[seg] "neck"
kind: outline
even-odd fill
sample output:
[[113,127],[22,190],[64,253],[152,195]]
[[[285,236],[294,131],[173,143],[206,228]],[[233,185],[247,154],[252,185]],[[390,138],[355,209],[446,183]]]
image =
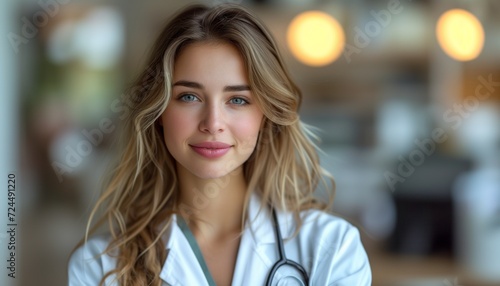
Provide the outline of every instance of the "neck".
[[242,229],[241,221],[247,185],[243,173],[242,167],[237,169],[223,177],[212,179],[202,179],[195,176],[181,166],[178,166],[179,192],[179,196],[178,205],[182,215],[190,227],[193,233],[197,237],[203,237],[204,240],[215,240],[239,233]]

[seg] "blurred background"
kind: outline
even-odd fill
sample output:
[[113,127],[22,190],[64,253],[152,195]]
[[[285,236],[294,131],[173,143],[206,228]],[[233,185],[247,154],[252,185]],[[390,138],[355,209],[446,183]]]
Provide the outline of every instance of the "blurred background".
[[[213,5],[224,2],[239,3],[254,11],[274,33],[293,78],[301,88],[304,96],[300,112],[302,120],[321,129],[322,165],[334,175],[337,185],[334,211],[359,227],[371,263],[374,285],[500,285],[500,17],[500,1],[490,0],[259,0],[207,0],[195,2]],[[8,0],[0,2],[2,44],[0,48],[1,70],[1,176],[16,173],[16,279],[7,278],[7,232],[0,235],[4,285],[66,285],[67,260],[72,249],[84,233],[89,212],[100,191],[101,179],[116,151],[114,141],[124,113],[123,92],[142,68],[149,48],[162,27],[172,14],[192,1],[171,0],[159,1]],[[2,213],[7,213],[7,201],[0,206]],[[7,225],[7,217],[1,216],[2,225]]]

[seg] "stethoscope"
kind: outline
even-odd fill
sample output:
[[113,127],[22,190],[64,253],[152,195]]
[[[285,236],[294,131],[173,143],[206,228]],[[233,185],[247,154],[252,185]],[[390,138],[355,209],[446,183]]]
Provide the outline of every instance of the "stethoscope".
[[[286,266],[292,267],[299,272],[301,277],[291,276],[284,276],[283,279],[294,279],[293,285],[309,285],[309,278],[307,273],[301,265],[294,261],[287,259],[285,253],[284,249],[283,240],[281,234],[275,209],[272,207],[272,214],[274,222],[277,241],[278,242],[279,260],[273,265],[269,274],[265,285],[271,286],[276,273],[281,267]],[[281,285],[280,281],[284,281],[285,285],[289,285],[288,281],[280,280],[273,285]]]

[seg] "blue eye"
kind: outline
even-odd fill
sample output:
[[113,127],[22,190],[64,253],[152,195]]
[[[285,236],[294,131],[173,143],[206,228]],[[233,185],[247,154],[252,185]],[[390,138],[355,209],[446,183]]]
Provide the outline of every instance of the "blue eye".
[[179,97],[179,100],[187,102],[197,101],[198,99],[195,95],[191,94],[184,94]]
[[244,105],[248,104],[248,100],[247,102],[245,99],[236,97],[237,98],[233,98],[229,101],[233,104],[240,105]]

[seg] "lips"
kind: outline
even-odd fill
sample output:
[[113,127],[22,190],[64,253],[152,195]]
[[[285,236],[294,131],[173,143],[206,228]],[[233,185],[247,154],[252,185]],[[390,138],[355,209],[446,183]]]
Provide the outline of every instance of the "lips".
[[220,157],[224,155],[229,151],[232,146],[228,144],[220,142],[203,142],[195,144],[190,144],[190,146],[195,152],[204,157],[207,158],[211,159]]
[[223,149],[230,148],[231,146],[231,145],[220,142],[212,141],[208,142],[203,142],[195,144],[191,144],[192,147],[204,148],[211,149]]

